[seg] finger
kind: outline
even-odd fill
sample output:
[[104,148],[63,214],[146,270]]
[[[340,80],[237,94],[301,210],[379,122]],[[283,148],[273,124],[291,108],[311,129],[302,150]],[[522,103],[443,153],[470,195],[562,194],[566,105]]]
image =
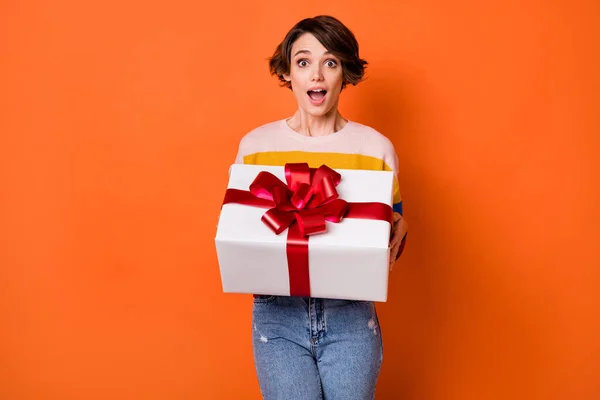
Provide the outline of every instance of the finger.
[[390,252],[390,272],[393,268],[394,270],[394,266],[396,263],[396,259],[397,251],[395,252]]
[[397,257],[398,251],[400,247],[400,243],[397,243],[397,244],[391,247],[390,250],[390,262],[395,261],[396,257]]
[[404,231],[400,228],[402,227],[396,227],[392,233],[390,241],[390,243],[395,243],[399,241],[403,236]]
[[402,238],[403,238],[406,231],[404,230],[405,225],[402,225],[398,224],[395,228],[392,234],[392,236],[390,240],[390,246],[393,246],[401,242]]

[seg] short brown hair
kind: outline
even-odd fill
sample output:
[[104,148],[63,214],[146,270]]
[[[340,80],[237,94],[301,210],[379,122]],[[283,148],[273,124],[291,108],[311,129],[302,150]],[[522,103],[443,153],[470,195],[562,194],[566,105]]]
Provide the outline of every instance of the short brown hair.
[[277,75],[282,85],[291,89],[291,83],[286,81],[283,76],[290,73],[291,61],[291,50],[294,42],[303,34],[310,33],[330,52],[340,60],[342,64],[343,78],[342,89],[348,84],[356,85],[363,80],[365,69],[368,61],[359,58],[359,46],[354,34],[342,23],[332,16],[322,15],[317,17],[303,19],[294,26],[287,34],[284,39],[277,47],[273,55],[269,60],[270,71],[272,75]]

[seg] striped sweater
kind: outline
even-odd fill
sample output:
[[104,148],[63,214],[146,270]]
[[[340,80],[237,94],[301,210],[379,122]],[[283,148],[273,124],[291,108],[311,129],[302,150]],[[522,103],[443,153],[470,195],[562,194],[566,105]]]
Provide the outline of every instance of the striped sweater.
[[307,162],[310,167],[317,168],[324,164],[335,169],[392,170],[395,174],[393,200],[393,210],[402,215],[402,200],[397,178],[398,160],[394,147],[390,140],[372,128],[355,122],[350,121],[340,130],[332,134],[314,137],[302,135],[289,127],[285,119],[263,125],[249,132],[241,139],[235,163],[243,164],[282,166],[287,163]]

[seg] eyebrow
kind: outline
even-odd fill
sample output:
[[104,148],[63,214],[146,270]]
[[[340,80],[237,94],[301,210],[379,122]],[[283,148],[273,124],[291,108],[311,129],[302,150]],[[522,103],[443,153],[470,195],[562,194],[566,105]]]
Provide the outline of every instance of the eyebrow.
[[[294,54],[294,58],[295,57],[300,54],[310,54],[312,53],[308,50],[299,50]],[[333,54],[329,51],[324,52],[325,55],[331,55]]]

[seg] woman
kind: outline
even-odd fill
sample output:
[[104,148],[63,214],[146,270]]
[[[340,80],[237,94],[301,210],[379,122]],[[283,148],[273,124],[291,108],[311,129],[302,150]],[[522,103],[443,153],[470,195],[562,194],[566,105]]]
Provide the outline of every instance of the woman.
[[[291,89],[297,101],[298,108],[292,117],[263,125],[246,134],[241,141],[236,159],[237,163],[268,165],[283,165],[289,162],[306,162],[313,168],[326,163],[331,168],[382,170],[392,170],[397,173],[397,157],[392,143],[374,129],[343,118],[338,111],[339,95],[347,84],[357,85],[362,79],[367,62],[359,58],[357,41],[351,31],[335,18],[328,16],[320,16],[302,20],[291,29],[270,59],[270,72],[279,77],[283,86]],[[372,302],[276,296],[254,296],[253,317],[253,347],[255,364],[261,392],[265,399],[304,400],[323,399],[332,400],[373,399],[382,360],[382,339],[375,308]],[[390,268],[402,251],[407,229],[402,214],[400,194],[396,178],[394,190],[394,226],[390,249]]]

